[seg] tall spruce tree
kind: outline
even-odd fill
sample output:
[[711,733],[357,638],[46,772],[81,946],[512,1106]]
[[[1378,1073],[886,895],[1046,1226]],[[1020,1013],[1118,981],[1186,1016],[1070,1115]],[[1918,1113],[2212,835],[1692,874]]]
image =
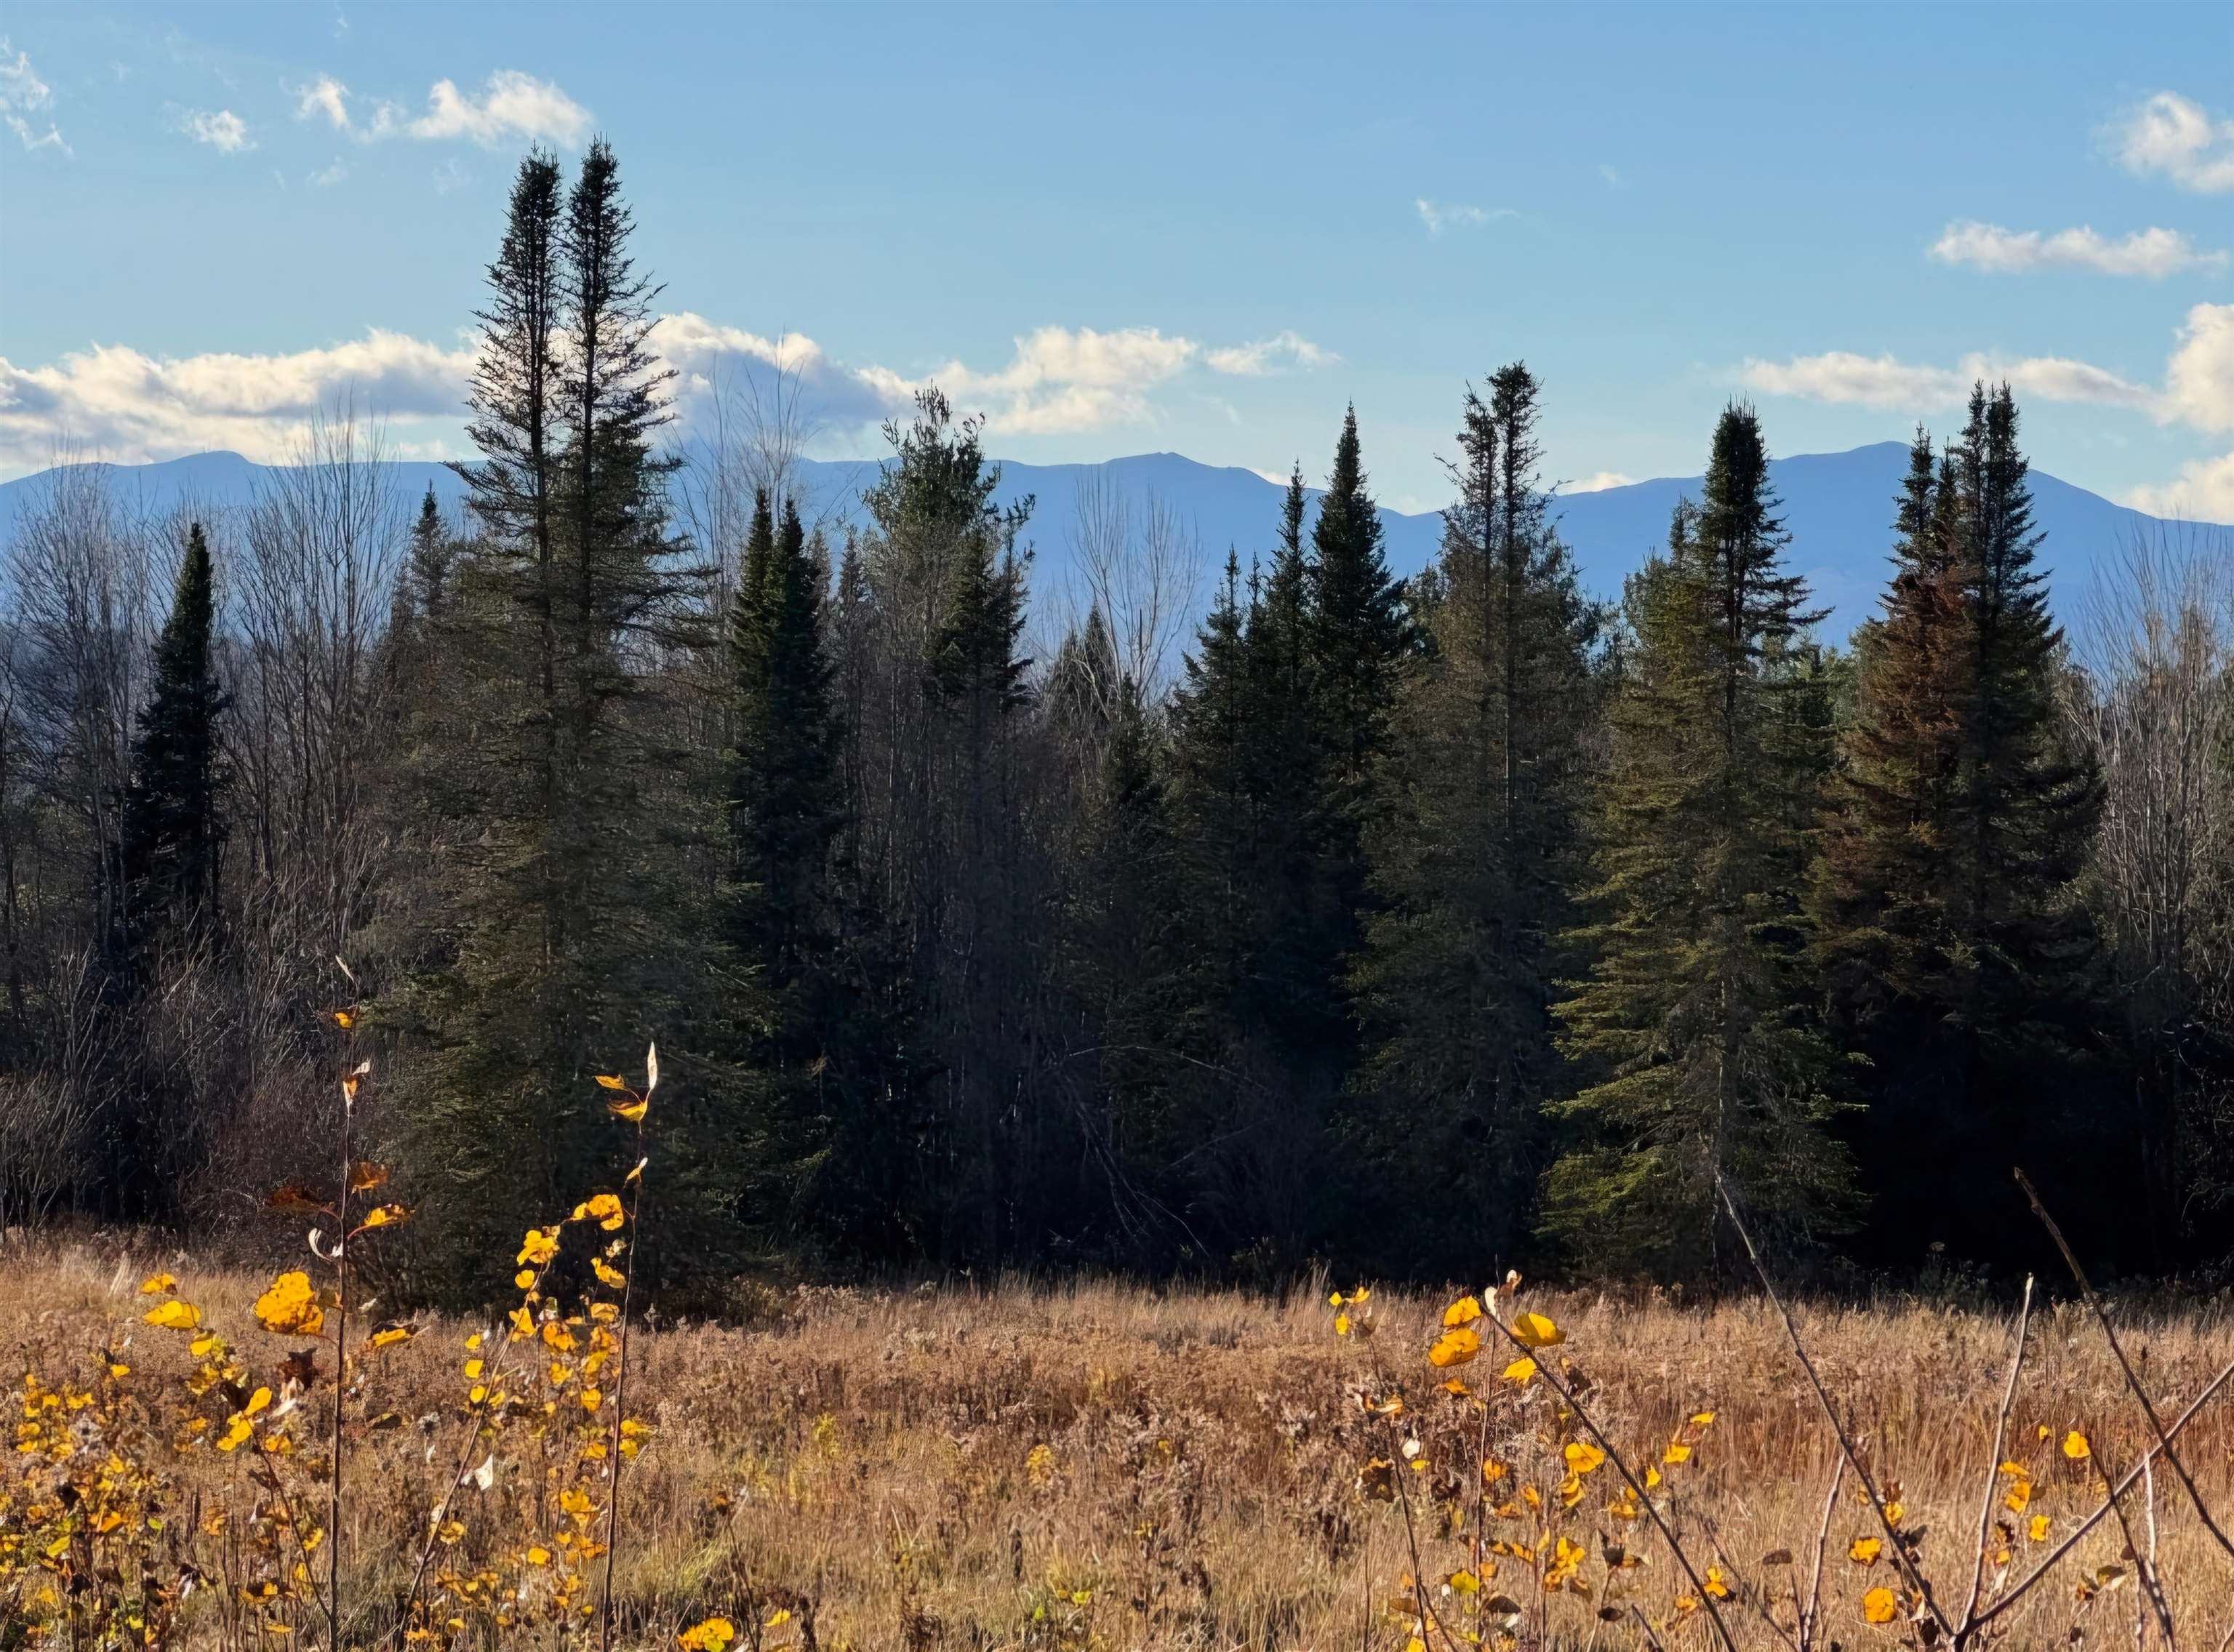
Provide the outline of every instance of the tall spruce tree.
[[735,1058],[743,1064],[750,1099],[740,1168],[749,1182],[743,1213],[781,1241],[817,1237],[811,1201],[801,1197],[830,1151],[858,1074],[845,1047],[848,1035],[833,950],[839,936],[831,883],[833,845],[839,825],[838,733],[832,705],[833,667],[823,633],[822,584],[794,503],[787,500],[779,532],[765,490],[759,494],[729,624],[730,723],[735,732],[728,778],[729,865],[726,943],[736,982],[729,1012]]
[[138,714],[128,778],[118,810],[118,895],[104,950],[103,997],[125,1015],[119,1047],[131,1065],[99,1120],[99,1145],[107,1209],[130,1220],[161,1219],[176,1211],[179,1107],[192,1100],[166,1062],[139,1040],[137,1008],[158,988],[159,966],[166,956],[206,968],[219,942],[220,865],[227,833],[221,803],[225,778],[219,725],[230,702],[216,676],[213,652],[215,616],[213,566],[202,527],[193,524],[178,571],[172,606],[155,646],[152,690]]
[[1368,837],[1378,910],[1352,983],[1373,1047],[1356,1087],[1377,1185],[1402,1185],[1419,1165],[1466,1166],[1470,1191],[1462,1212],[1408,1199],[1387,1227],[1411,1265],[1457,1267],[1506,1253],[1525,1235],[1543,1162],[1543,1108],[1562,1076],[1551,1016],[1563,933],[1571,926],[1595,689],[1590,657],[1599,616],[1582,597],[1538,479],[1539,386],[1518,362],[1493,376],[1488,401],[1466,394],[1440,558],[1421,617],[1427,643],[1400,688],[1382,775],[1382,801]]
[[[2013,396],[1975,387],[1964,430],[1934,467],[1929,441],[1919,433],[1896,513],[1895,572],[1882,615],[1862,636],[1855,718],[1845,735],[1813,898],[1832,1012],[1845,1035],[1866,1057],[1871,1121],[1858,1143],[1880,1205],[1871,1247],[1886,1260],[1911,1261],[1929,1242],[1974,1257],[2008,1254],[2009,1223],[2022,1217],[2006,1180],[2010,1162],[2069,1160],[2120,1150],[2113,1130],[2087,1141],[2092,1087],[2085,1051],[2094,953],[2092,934],[2075,894],[2100,798],[2099,780],[2067,732],[2057,703],[2061,637],[2048,609]],[[2083,1185],[2061,1203],[2067,1211],[2089,1206]]]
[[1801,898],[1806,845],[1793,826],[1812,813],[1828,730],[1816,675],[1795,663],[1800,631],[1812,621],[1802,582],[1782,568],[1786,543],[1757,415],[1734,405],[1719,421],[1700,506],[1678,506],[1665,551],[1629,587],[1633,653],[1611,715],[1613,752],[1596,832],[1597,917],[1575,937],[1592,957],[1588,977],[1560,1007],[1568,1054],[1584,1068],[1588,1087],[1554,1110],[1578,1135],[1545,1178],[1545,1227],[1577,1255],[1600,1268],[1679,1277],[1708,1274],[1727,1258],[1718,1242],[1715,1179],[1725,1178],[1766,1232],[1795,1242],[1837,1231],[1850,1201],[1851,1166],[1826,1126],[1834,1112],[1835,1056],[1808,1015]]
[[220,803],[223,774],[219,723],[229,701],[216,676],[214,660],[214,572],[203,528],[193,523],[178,572],[171,609],[155,647],[152,692],[138,715],[130,777],[120,813],[120,859],[125,891],[116,955],[117,974],[133,989],[144,982],[152,947],[166,934],[190,941],[207,941],[217,919],[221,857],[226,834]]
[[[483,458],[458,467],[481,532],[457,571],[454,611],[443,632],[459,689],[421,742],[429,809],[445,819],[422,968],[389,1012],[418,1031],[428,1053],[404,1079],[414,1166],[436,1186],[439,1234],[484,1270],[457,1275],[461,1295],[485,1287],[504,1259],[498,1241],[578,1198],[618,1151],[591,1081],[665,1034],[676,1080],[691,1082],[709,970],[703,905],[680,898],[691,842],[703,833],[699,782],[670,741],[648,656],[702,641],[687,614],[692,578],[665,526],[664,461],[654,454],[667,375],[649,348],[653,287],[633,270],[615,159],[599,140],[564,199],[557,163],[539,152],[522,161],[490,285],[468,426]],[[676,1256],[711,1255],[689,1224],[725,1200],[716,1156],[676,1138],[669,1206],[693,1242]],[[676,1111],[720,1140],[705,1108]]]

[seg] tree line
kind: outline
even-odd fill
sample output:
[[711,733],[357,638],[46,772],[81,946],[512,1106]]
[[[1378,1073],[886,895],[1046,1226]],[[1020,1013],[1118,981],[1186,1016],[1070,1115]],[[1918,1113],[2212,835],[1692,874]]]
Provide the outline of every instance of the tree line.
[[1163,507],[1091,494],[1076,525],[1083,599],[1035,645],[1029,500],[1003,507],[980,423],[926,389],[849,520],[823,521],[799,487],[797,407],[781,393],[689,454],[678,447],[616,159],[599,141],[571,178],[545,153],[522,161],[487,284],[461,518],[394,497],[375,433],[339,412],[248,508],[135,520],[97,469],[54,471],[9,545],[0,658],[0,1213],[228,1227],[322,1146],[344,1040],[378,1053],[370,1129],[414,1205],[420,1290],[470,1298],[505,1272],[518,1233],[613,1168],[593,1080],[656,1036],[663,1052],[661,1267],[674,1279],[755,1267],[1085,1267],[1276,1279],[1310,1261],[1435,1277],[1506,1264],[1710,1282],[1729,1263],[1718,1179],[1790,1256],[1833,1270],[2014,1265],[2033,1244],[2008,1172],[2022,1162],[2095,1256],[2159,1271],[2223,1261],[2234,1145],[2234,594],[2208,546],[2124,546],[2080,644],[2048,611],[2013,395],[1981,384],[1958,431],[1917,434],[1890,528],[1882,608],[1843,649],[1818,637],[1752,408],[1721,411],[1701,487],[1613,604],[1582,591],[1540,470],[1541,384],[1517,362],[1462,396],[1440,556],[1408,581],[1389,570],[1353,411],[1315,504],[1298,464],[1262,548],[1228,551],[1205,617],[1175,651],[1187,534]]

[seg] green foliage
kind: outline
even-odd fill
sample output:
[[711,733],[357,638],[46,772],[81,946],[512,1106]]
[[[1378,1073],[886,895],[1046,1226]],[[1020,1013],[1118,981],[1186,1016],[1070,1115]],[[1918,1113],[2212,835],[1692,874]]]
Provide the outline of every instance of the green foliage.
[[[2100,786],[2060,709],[2061,638],[2047,609],[2013,398],[1976,388],[1964,430],[1935,466],[1930,437],[1919,430],[1896,517],[1896,570],[1882,616],[1861,637],[1855,719],[1845,735],[1813,896],[1831,1007],[1845,1035],[1867,1056],[1874,1127],[1864,1143],[1865,1160],[1886,1194],[1878,1243],[1886,1256],[1906,1261],[1926,1241],[1973,1248],[2012,1210],[2004,1175],[2009,1162],[2050,1163],[2072,1154],[2090,1085],[2083,1048],[2094,988],[2093,934],[2074,889],[2091,839]],[[2107,1133],[2094,1151],[2118,1151]]]
[[1839,1231],[1854,1201],[1846,1154],[1826,1127],[1837,1107],[1837,1056],[1809,1015],[1800,894],[1806,861],[1804,824],[1813,811],[1829,730],[1820,674],[1799,645],[1808,615],[1802,582],[1781,570],[1785,543],[1756,415],[1733,406],[1719,422],[1700,506],[1678,506],[1664,555],[1631,582],[1627,602],[1635,643],[1610,717],[1613,750],[1597,827],[1594,919],[1574,937],[1593,955],[1588,976],[1560,1007],[1567,1051],[1591,1081],[1555,1111],[1577,1133],[1545,1181],[1545,1227],[1592,1266],[1682,1277],[1720,1266],[1715,1179],[1726,1177],[1766,1228],[1793,1243]]
[[1506,1255],[1522,1240],[1544,1152],[1544,1105],[1559,1093],[1564,1077],[1550,1011],[1563,961],[1558,937],[1571,926],[1597,689],[1591,657],[1600,617],[1578,595],[1571,561],[1552,527],[1538,475],[1538,385],[1517,362],[1493,375],[1489,402],[1466,395],[1441,557],[1418,615],[1426,643],[1401,680],[1379,780],[1378,808],[1367,834],[1377,909],[1352,984],[1374,1047],[1355,1082],[1364,1149],[1382,1185],[1401,1186],[1408,1165],[1466,1160],[1484,1166],[1487,1182],[1464,1222],[1421,1222],[1418,1201],[1401,1200],[1387,1224],[1391,1251],[1459,1270]]

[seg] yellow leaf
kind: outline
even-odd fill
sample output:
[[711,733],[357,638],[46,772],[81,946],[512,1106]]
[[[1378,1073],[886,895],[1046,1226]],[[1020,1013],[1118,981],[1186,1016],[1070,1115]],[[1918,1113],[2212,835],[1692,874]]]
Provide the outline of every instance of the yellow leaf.
[[1454,1329],[1466,1325],[1482,1317],[1482,1310],[1479,1301],[1472,1296],[1467,1296],[1451,1304],[1443,1314],[1441,1322],[1445,1329]]
[[530,1289],[534,1285],[537,1277],[533,1270],[523,1269],[516,1273],[513,1279],[514,1285],[523,1290]]
[[252,1311],[264,1329],[278,1334],[316,1335],[323,1329],[323,1314],[306,1273],[297,1270],[281,1274],[254,1303]]
[[1862,1603],[1864,1618],[1870,1623],[1881,1625],[1891,1623],[1897,1613],[1897,1599],[1890,1588],[1881,1586],[1869,1590]]
[[356,1023],[356,1018],[350,1012],[344,1010],[336,1010],[332,1013],[332,1019],[338,1027],[344,1030],[352,1029]]
[[1569,1468],[1578,1475],[1591,1473],[1605,1461],[1605,1454],[1602,1449],[1588,1442],[1574,1441],[1564,1446],[1563,1455]]
[[546,1549],[536,1544],[527,1550],[526,1557],[529,1564],[539,1567],[547,1566],[551,1559],[551,1552]]
[[1348,1335],[1352,1329],[1352,1322],[1347,1314],[1338,1314],[1334,1322],[1334,1329],[1338,1337]]
[[558,1227],[552,1226],[546,1228],[532,1228],[526,1231],[523,1244],[516,1257],[516,1263],[540,1267],[547,1263],[556,1256],[558,1249]]
[[622,1076],[600,1074],[596,1076],[596,1083],[604,1088],[615,1091],[625,1091],[628,1087]]
[[365,1229],[375,1229],[399,1224],[407,1219],[408,1213],[405,1207],[398,1204],[389,1204],[375,1208],[366,1216],[362,1224]]
[[591,1263],[595,1275],[602,1283],[611,1289],[621,1289],[627,1283],[626,1277],[604,1262],[602,1258],[592,1257]]
[[1851,1560],[1865,1565],[1875,1564],[1882,1551],[1884,1543],[1878,1538],[1856,1538],[1850,1546],[1849,1556]]
[[369,1161],[357,1161],[352,1167],[349,1181],[349,1190],[353,1192],[369,1192],[384,1185],[389,1178],[388,1166]]
[[1729,1594],[1721,1569],[1711,1566],[1707,1570],[1703,1586],[1705,1592],[1718,1598],[1726,1599]]
[[2067,1433],[2061,1443],[2062,1453],[2068,1459],[2083,1460],[2091,1457],[2091,1446],[2087,1436],[2079,1431],[2074,1430]]
[[1710,1409],[1692,1414],[1689,1420],[1694,1427],[1704,1427],[1710,1425],[1715,1420],[1717,1414]]
[[1480,1335],[1470,1329],[1461,1327],[1444,1332],[1428,1353],[1430,1363],[1440,1368],[1465,1363],[1478,1356],[1480,1350]]
[[1671,1442],[1664,1451],[1662,1461],[1671,1465],[1681,1464],[1688,1460],[1691,1454],[1692,1447],[1680,1442]]
[[177,1283],[175,1277],[167,1272],[159,1272],[144,1281],[140,1287],[140,1293],[143,1295],[154,1295],[168,1293],[175,1290]]
[[2036,1514],[2031,1517],[2028,1526],[2028,1534],[2030,1540],[2036,1543],[2044,1541],[2048,1534],[2051,1524],[2050,1517],[2045,1514]]
[[1565,1341],[1565,1335],[1550,1318],[1531,1312],[1517,1315],[1511,1327],[1513,1336],[1525,1347],[1540,1348],[1555,1345]]
[[176,1298],[161,1303],[143,1316],[144,1322],[161,1328],[185,1330],[194,1329],[201,1321],[197,1309]]
[[1509,1364],[1501,1374],[1504,1378],[1524,1384],[1534,1377],[1538,1371],[1537,1362],[1531,1357],[1523,1356]]
[[608,1102],[608,1109],[612,1115],[625,1121],[635,1123],[642,1121],[647,1112],[648,1101],[643,1098],[630,1100]]

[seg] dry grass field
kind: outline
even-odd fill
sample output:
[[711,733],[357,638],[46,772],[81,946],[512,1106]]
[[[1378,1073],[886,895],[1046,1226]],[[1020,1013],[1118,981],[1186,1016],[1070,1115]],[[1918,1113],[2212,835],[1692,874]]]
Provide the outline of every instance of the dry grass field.
[[[1796,1309],[1806,1344],[1891,1518],[1885,1521],[1849,1472],[1827,1502],[1841,1454],[1780,1321],[1766,1303],[1523,1291],[1492,1311],[1542,1316],[1564,1340],[1534,1350],[1583,1417],[1478,1320],[1428,1362],[1449,1298],[1378,1294],[1336,1311],[1323,1291],[1286,1300],[1094,1284],[777,1294],[752,1329],[659,1324],[630,1349],[624,1457],[604,1451],[621,1420],[551,1335],[436,1320],[367,1355],[344,1410],[339,1636],[320,1595],[329,1555],[330,1387],[267,1374],[301,1341],[261,1329],[254,1305],[271,1279],[84,1241],[15,1244],[0,1269],[0,1361],[16,1392],[17,1449],[0,1492],[0,1645],[598,1644],[608,1462],[622,1464],[613,1533],[613,1645],[781,1648],[1543,1648],[1947,1644],[1932,1605],[1961,1627],[1990,1480],[1982,1606],[1989,1610],[2068,1537],[2154,1438],[2084,1306],[2041,1302],[1999,1453],[1995,1446],[2014,1321],[1904,1301]],[[2234,1629],[2234,1567],[2163,1459],[1976,1644],[2159,1643],[2217,1649]],[[2168,1425],[2234,1355],[2234,1306],[2223,1297],[2181,1309],[2121,1306],[2121,1333]],[[2215,1508],[2234,1512],[2234,1394],[2224,1390],[2175,1443]],[[149,1323],[167,1302],[193,1304],[193,1329]],[[234,1374],[193,1394],[194,1371],[231,1359]],[[1689,1557],[1689,1573],[1653,1521],[1656,1508]]]

